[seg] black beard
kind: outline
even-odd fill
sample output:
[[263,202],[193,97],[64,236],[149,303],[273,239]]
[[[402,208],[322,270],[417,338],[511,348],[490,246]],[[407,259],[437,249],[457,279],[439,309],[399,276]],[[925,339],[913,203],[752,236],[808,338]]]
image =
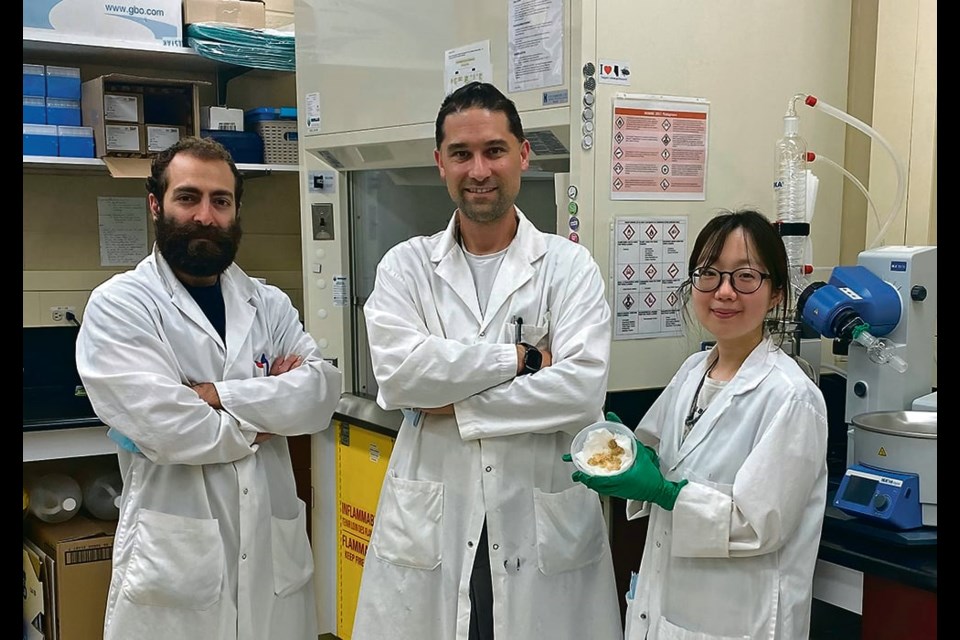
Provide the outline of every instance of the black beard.
[[161,211],[156,223],[156,240],[159,251],[174,270],[195,277],[207,277],[222,274],[235,259],[242,233],[239,219],[232,222],[229,228],[223,229],[215,225],[207,226],[195,222],[179,223],[172,219],[167,219]]

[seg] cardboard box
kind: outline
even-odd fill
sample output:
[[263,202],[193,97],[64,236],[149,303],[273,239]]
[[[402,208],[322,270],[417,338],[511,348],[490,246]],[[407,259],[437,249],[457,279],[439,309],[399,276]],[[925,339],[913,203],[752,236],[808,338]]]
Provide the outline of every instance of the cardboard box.
[[144,125],[147,151],[151,153],[156,153],[168,148],[180,140],[184,135],[184,127],[165,125],[149,125]]
[[117,124],[107,123],[104,128],[104,148],[108,154],[141,155],[145,153],[144,132],[142,125],[130,124]]
[[114,177],[145,177],[149,175],[151,155],[147,150],[144,140],[138,151],[110,150],[107,145],[107,122],[104,116],[105,110],[104,95],[112,93],[138,94],[142,96],[141,107],[144,121],[152,124],[182,127],[185,136],[198,136],[200,131],[199,87],[210,83],[201,81],[139,77],[121,74],[108,74],[82,83],[82,116],[83,126],[93,127],[97,157],[101,157]]
[[49,39],[53,34],[72,36],[78,35],[107,40],[117,40],[150,43],[160,47],[183,47],[183,26],[181,10],[181,0],[126,0],[115,4],[98,0],[63,0],[59,2],[40,2],[33,0],[23,2],[23,35]]
[[287,31],[292,29],[294,24],[294,14],[290,12],[273,11],[268,9],[265,16],[265,23],[266,28]]
[[294,13],[294,0],[264,0],[264,3],[268,11],[275,11],[284,12],[292,14]]
[[207,106],[202,108],[201,113],[201,129],[206,131],[206,129],[232,131],[244,131],[244,111],[241,109],[212,106]]
[[137,93],[106,92],[103,96],[103,116],[105,121],[121,123],[143,123],[143,110],[142,95]]
[[68,521],[56,524],[43,522],[31,517],[24,521],[24,535],[28,548],[36,550],[38,558],[42,555],[42,566],[39,577],[46,595],[44,603],[44,615],[51,617],[49,640],[88,640],[101,637],[112,568],[112,551],[116,522],[92,520],[79,514]]
[[43,586],[46,579],[44,568],[44,554],[33,545],[25,541],[23,545],[23,627],[25,640],[52,640],[49,631],[49,625],[50,619],[45,615]]
[[257,28],[265,28],[265,6],[261,0],[183,0],[183,12],[184,24],[211,22],[222,23],[240,27]]

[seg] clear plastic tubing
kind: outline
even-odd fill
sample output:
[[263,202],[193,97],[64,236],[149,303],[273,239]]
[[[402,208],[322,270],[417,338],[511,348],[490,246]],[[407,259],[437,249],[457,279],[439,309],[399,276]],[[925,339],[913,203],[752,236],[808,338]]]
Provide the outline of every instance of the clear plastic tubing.
[[819,109],[832,116],[854,127],[878,142],[889,154],[895,166],[897,178],[897,189],[893,204],[888,215],[873,241],[867,245],[867,249],[872,249],[879,245],[903,204],[905,196],[906,184],[906,172],[902,162],[886,139],[873,128],[843,111],[836,108],[820,100],[816,96],[808,95],[804,99],[805,104],[811,107]]
[[825,156],[812,152],[808,152],[808,162],[823,161],[839,171],[853,183],[861,192],[864,196],[874,217],[879,229],[882,224],[880,220],[878,211],[867,189],[857,177],[851,173],[838,163]]

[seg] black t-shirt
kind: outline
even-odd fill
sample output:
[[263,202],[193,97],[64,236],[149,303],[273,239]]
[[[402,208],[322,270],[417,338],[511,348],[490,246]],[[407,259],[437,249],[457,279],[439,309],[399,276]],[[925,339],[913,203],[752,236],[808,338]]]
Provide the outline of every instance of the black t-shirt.
[[225,343],[225,306],[219,277],[215,284],[209,286],[195,287],[184,284],[187,290],[192,296]]

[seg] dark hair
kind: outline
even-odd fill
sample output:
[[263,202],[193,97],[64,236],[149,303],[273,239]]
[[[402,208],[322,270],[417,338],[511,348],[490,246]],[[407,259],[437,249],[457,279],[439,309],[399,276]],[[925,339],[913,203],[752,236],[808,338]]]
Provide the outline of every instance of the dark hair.
[[185,137],[166,149],[158,153],[151,162],[151,174],[146,181],[146,186],[148,193],[152,194],[162,203],[168,185],[166,171],[170,163],[177,154],[182,153],[204,160],[222,160],[228,164],[235,178],[234,196],[238,213],[241,204],[243,192],[243,177],[237,168],[230,153],[222,144],[211,138]]
[[[688,264],[688,276],[698,267],[711,265],[718,259],[730,234],[738,229],[743,229],[745,235],[751,241],[753,250],[757,253],[756,257],[768,274],[772,289],[781,294],[781,300],[771,321],[783,323],[786,319],[790,304],[791,290],[787,254],[781,237],[771,221],[758,211],[749,209],[743,209],[735,211],[722,211],[708,222],[700,232],[691,251]],[[681,285],[680,290],[687,300],[693,281],[689,278]]]
[[484,109],[495,112],[499,111],[506,115],[511,133],[522,143],[525,139],[521,121],[514,102],[509,99],[492,84],[477,82],[471,82],[461,87],[450,94],[443,100],[436,121],[435,137],[436,141],[436,148],[439,150],[444,139],[444,125],[446,117],[452,113],[459,112],[473,108]]

